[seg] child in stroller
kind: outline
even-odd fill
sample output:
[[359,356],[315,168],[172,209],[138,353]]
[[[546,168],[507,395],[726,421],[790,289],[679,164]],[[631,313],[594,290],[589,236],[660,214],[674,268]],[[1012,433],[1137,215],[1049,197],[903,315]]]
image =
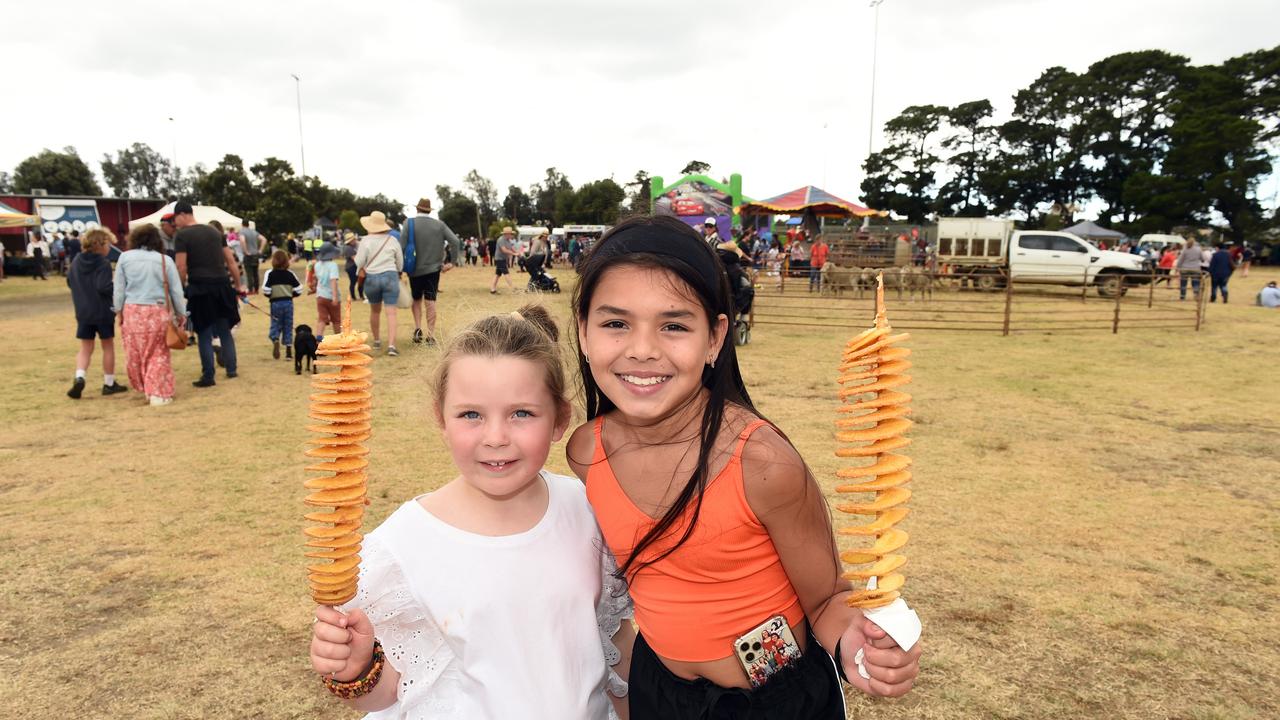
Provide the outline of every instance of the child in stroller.
[[745,255],[739,246],[733,241],[726,241],[716,246],[717,254],[725,268],[734,305],[735,313],[733,325],[733,336],[736,345],[742,346],[750,343],[750,332],[749,315],[755,292],[752,282],[742,265]]

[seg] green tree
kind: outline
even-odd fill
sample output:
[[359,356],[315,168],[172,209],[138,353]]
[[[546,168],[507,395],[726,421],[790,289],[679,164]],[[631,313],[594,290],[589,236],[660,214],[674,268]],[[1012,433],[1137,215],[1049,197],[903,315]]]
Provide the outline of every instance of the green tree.
[[508,189],[507,194],[502,203],[502,212],[514,218],[516,223],[520,225],[531,225],[535,222],[533,200],[531,196],[518,186],[512,184]]
[[252,165],[249,169],[257,178],[260,184],[264,186],[281,181],[292,180],[297,182],[297,187],[305,192],[305,185],[294,176],[294,172],[290,163],[275,157],[269,157],[256,164]]
[[338,217],[337,224],[341,229],[351,231],[360,234],[364,233],[363,228],[359,221],[360,217],[359,213],[354,210],[349,209],[341,211]]
[[315,209],[299,190],[300,182],[278,182],[266,186],[257,205],[252,214],[258,229],[269,236],[277,236],[284,233],[304,231],[311,226],[315,216]]
[[946,160],[952,171],[952,177],[939,188],[937,200],[938,212],[944,215],[966,217],[984,217],[989,209],[982,193],[982,179],[990,164],[997,139],[996,128],[988,124],[994,108],[987,99],[960,104],[947,112],[947,120],[952,132],[941,141],[941,146],[952,153]]
[[357,196],[354,200],[354,209],[363,216],[367,216],[375,211],[382,211],[388,219],[401,224],[405,218],[403,203],[379,193],[372,196]]
[[534,215],[536,219],[558,226],[564,224],[564,218],[556,214],[557,204],[557,196],[565,192],[572,193],[572,185],[566,176],[554,167],[548,167],[545,172],[545,179],[541,182],[530,187],[530,194],[534,199]]
[[104,179],[115,195],[119,197],[142,197],[153,198],[164,197],[164,193],[169,189],[174,170],[169,160],[146,144],[135,142],[129,147],[117,151],[114,157],[110,154],[104,154],[101,166]]
[[940,160],[931,141],[947,116],[948,108],[935,105],[909,106],[902,113],[885,124],[885,132],[890,145],[871,155],[864,164],[866,176],[861,186],[864,200],[874,208],[888,210],[907,217],[909,222],[922,223],[935,206],[933,189]]
[[1146,203],[1138,209],[1169,218],[1169,228],[1190,214],[1201,222],[1209,222],[1215,213],[1226,223],[1225,236],[1237,241],[1243,240],[1247,233],[1263,223],[1263,211],[1256,197],[1258,182],[1271,171],[1271,160],[1263,145],[1267,129],[1254,116],[1260,104],[1252,84],[1229,61],[1226,65],[1186,69],[1184,84],[1170,110],[1174,120],[1169,130],[1170,149],[1159,174],[1148,181],[1165,194],[1138,194],[1132,201]]
[[628,211],[632,214],[649,214],[651,207],[651,181],[649,173],[644,170],[640,170],[635,173],[634,178],[631,182],[626,183],[626,187],[631,188]]
[[0,171],[0,193],[13,193],[13,179],[9,172]]
[[1087,137],[1087,156],[1093,169],[1089,174],[1089,190],[1107,205],[1101,216],[1104,226],[1110,217],[1121,223],[1131,223],[1135,218],[1131,192],[1126,199],[1125,184],[1133,175],[1158,172],[1168,148],[1171,119],[1170,109],[1187,64],[1187,58],[1157,50],[1117,54],[1094,63],[1084,76],[1080,96],[1083,109],[1083,124]]
[[35,189],[43,189],[52,195],[77,195],[102,196],[102,191],[92,171],[80,157],[74,147],[68,145],[61,153],[45,149],[36,155],[27,158],[15,167],[12,183],[18,193],[30,193]]
[[490,224],[499,216],[498,198],[496,189],[492,181],[481,175],[476,169],[472,169],[464,178],[464,185],[470,190],[475,201],[479,208],[482,223],[486,225]]
[[695,160],[687,163],[680,173],[682,176],[692,174],[705,174],[711,167],[709,163]]
[[1029,226],[1035,227],[1046,218],[1041,211],[1056,205],[1061,208],[1071,208],[1084,199],[1087,171],[1083,163],[1085,139],[1082,127],[1080,98],[1082,82],[1079,76],[1061,67],[1052,67],[1043,72],[1031,85],[1015,94],[1013,118],[1000,127],[999,134],[1003,150],[998,162],[991,165],[983,175],[981,184],[995,214],[1021,212],[1028,220]]
[[440,220],[446,224],[455,234],[461,237],[481,237],[478,208],[475,202],[464,193],[457,191],[446,185],[436,185],[436,195],[442,201],[438,212]]
[[587,224],[613,224],[617,221],[621,206],[626,197],[626,191],[610,178],[584,184],[575,191],[563,191],[557,198],[557,212],[564,220]]
[[495,238],[499,236],[503,228],[509,226],[514,227],[518,224],[512,219],[500,216],[494,219],[488,226],[487,232],[485,237],[490,238]]
[[255,184],[246,172],[243,161],[238,155],[226,154],[219,162],[215,168],[196,181],[194,188],[195,194],[201,204],[214,205],[234,215],[244,217],[258,208],[262,199],[262,188]]

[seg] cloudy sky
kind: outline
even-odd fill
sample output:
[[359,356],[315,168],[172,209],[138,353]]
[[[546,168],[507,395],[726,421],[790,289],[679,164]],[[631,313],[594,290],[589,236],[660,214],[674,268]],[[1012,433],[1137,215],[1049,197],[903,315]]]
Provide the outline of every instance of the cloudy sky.
[[[307,172],[360,193],[380,192],[410,202],[442,183],[458,186],[467,170],[477,168],[500,188],[534,183],[554,164],[576,184],[608,176],[625,183],[640,169],[672,179],[689,159],[706,160],[715,176],[742,173],[745,193],[760,198],[812,182],[851,199],[858,197],[859,166],[867,151],[874,12],[865,0],[690,0],[678,3],[607,0],[438,0],[419,2],[288,0],[207,3],[47,1],[22,4],[23,33],[5,35],[8,87],[26,92],[30,104],[6,108],[0,168],[7,170],[43,147],[75,146],[96,170],[102,155],[141,140],[186,166],[198,161],[212,167],[224,153],[236,153],[250,163],[272,154],[299,165],[299,130],[293,73],[299,74]],[[987,97],[1006,115],[1014,92],[1055,64],[1077,71],[1112,53],[1153,48],[1181,53],[1200,65],[1280,43],[1280,4],[1272,0],[886,0],[880,8],[876,126],[910,104],[949,104]],[[1276,183],[1269,181],[1261,193],[1268,202]]]

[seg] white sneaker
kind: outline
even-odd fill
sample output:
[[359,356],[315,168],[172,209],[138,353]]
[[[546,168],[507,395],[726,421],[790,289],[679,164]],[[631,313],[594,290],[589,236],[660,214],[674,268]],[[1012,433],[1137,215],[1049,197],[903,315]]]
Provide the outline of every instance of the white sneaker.
[[161,406],[170,404],[174,401],[172,397],[166,398],[158,396],[149,396],[149,404],[152,406]]

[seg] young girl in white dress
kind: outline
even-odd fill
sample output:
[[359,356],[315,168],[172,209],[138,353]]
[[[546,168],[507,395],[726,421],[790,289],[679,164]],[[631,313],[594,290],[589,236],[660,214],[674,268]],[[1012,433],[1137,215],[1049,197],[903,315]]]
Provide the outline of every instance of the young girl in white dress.
[[459,475],[441,488],[408,501],[363,539],[357,597],[339,608],[317,606],[310,657],[328,688],[352,707],[382,718],[527,718],[603,720],[625,710],[626,682],[610,666],[626,671],[617,647],[631,648],[630,604],[579,481],[542,469],[552,443],[560,440],[571,418],[555,323],[543,307],[529,304],[516,313],[484,318],[457,335],[443,354],[435,379],[434,410]]

